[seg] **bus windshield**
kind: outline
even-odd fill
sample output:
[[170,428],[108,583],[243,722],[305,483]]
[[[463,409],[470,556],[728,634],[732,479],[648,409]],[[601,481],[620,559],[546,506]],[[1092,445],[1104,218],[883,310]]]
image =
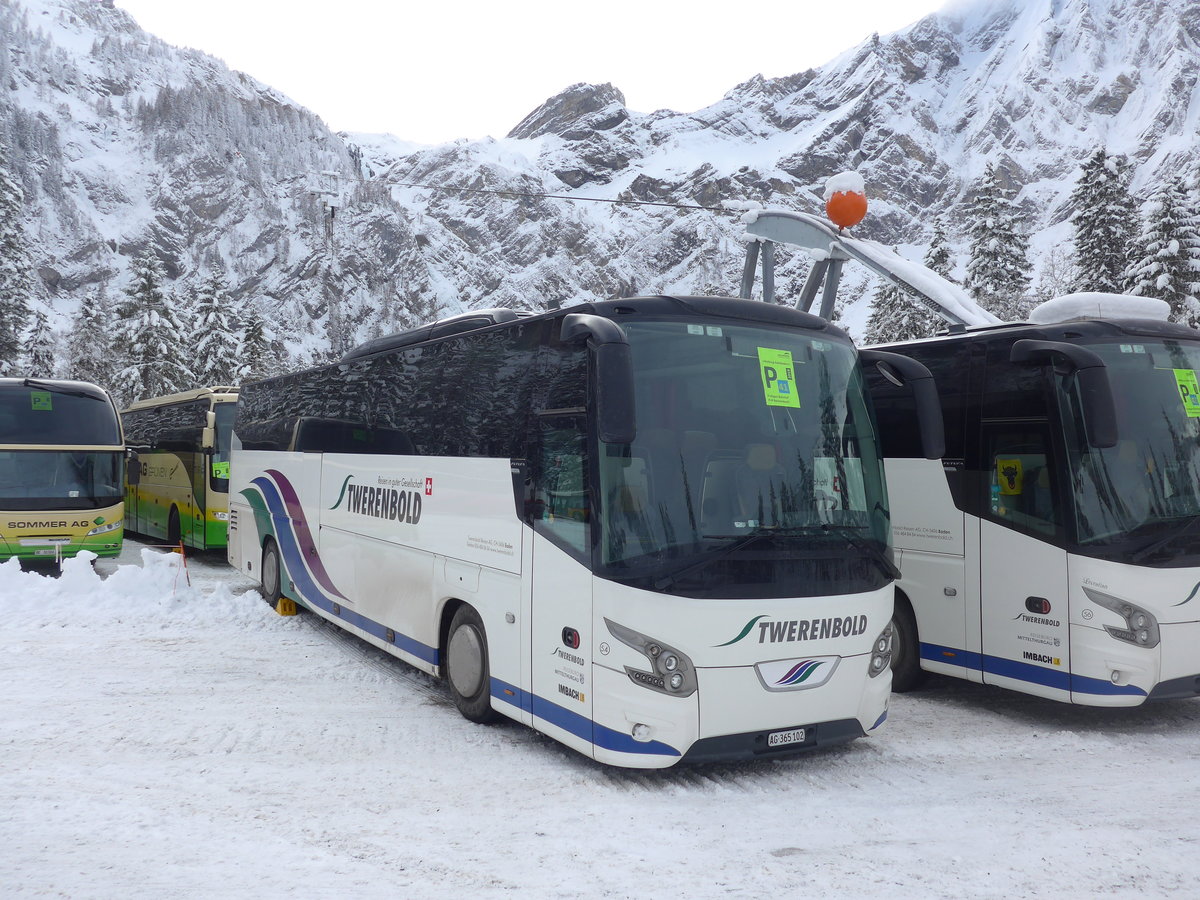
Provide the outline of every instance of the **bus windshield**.
[[889,579],[886,495],[873,418],[867,407],[854,351],[848,343],[810,332],[675,320],[625,323],[634,365],[637,436],[631,445],[600,446],[601,533],[598,572],[656,590],[698,596],[746,597],[827,595],[878,588]]
[[[1200,538],[1191,526],[1200,512],[1200,388],[1196,385],[1200,368],[1200,343],[1139,337],[1120,342],[1089,345],[1106,363],[1114,399],[1119,438],[1114,448],[1092,449],[1079,436],[1079,413],[1064,417],[1072,472],[1072,487],[1079,544],[1117,546],[1138,556],[1161,552],[1170,556],[1177,548],[1170,547],[1175,538],[1190,535],[1193,542]],[[1073,380],[1068,377],[1062,383],[1068,408],[1077,412],[1079,405]]]
[[47,383],[27,379],[20,382],[9,382],[0,387],[0,445],[93,445],[118,446],[122,443],[119,428],[109,400],[101,395],[59,384]]
[[48,510],[97,509],[111,506],[124,498],[123,469],[123,454],[117,451],[16,450],[0,450],[0,510]]
[[215,442],[210,468],[213,491],[228,492],[230,450],[233,426],[238,404],[232,402],[214,403],[215,425]]

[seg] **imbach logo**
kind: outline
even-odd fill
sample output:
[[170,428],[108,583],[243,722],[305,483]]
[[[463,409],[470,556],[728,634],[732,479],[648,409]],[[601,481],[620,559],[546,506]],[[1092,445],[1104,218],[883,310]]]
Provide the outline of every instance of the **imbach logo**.
[[345,500],[347,512],[412,524],[419,523],[422,510],[421,492],[378,486],[351,484],[355,476],[349,475],[345,480],[335,504],[329,509],[336,510]]

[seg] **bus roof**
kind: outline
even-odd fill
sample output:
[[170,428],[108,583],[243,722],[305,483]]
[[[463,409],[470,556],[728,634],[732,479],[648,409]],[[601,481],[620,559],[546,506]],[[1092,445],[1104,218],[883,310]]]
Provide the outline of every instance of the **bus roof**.
[[237,401],[239,388],[235,386],[210,386],[158,397],[139,400],[131,404],[122,412],[192,401],[200,398],[209,397],[216,402],[228,402]]
[[472,311],[367,342],[351,350],[341,358],[344,362],[404,347],[519,321],[552,318],[573,313],[591,313],[619,321],[622,316],[639,313],[645,315],[682,314],[758,321],[828,332],[833,337],[849,340],[844,330],[816,316],[790,307],[739,298],[700,296],[652,295],[583,303],[541,312],[500,309]]
[[109,393],[99,386],[90,382],[62,379],[22,377],[6,377],[0,379],[0,390],[9,390],[17,388],[30,388],[37,389],[43,387],[49,389],[61,391],[68,390],[82,393],[102,399],[109,399]]
[[918,345],[952,342],[971,342],[999,337],[1017,339],[1034,335],[1067,338],[1079,337],[1090,338],[1123,335],[1192,340],[1200,339],[1200,331],[1181,324],[1156,319],[1130,318],[1125,319],[1082,317],[1075,319],[1045,323],[1024,322],[968,328],[952,327],[931,337],[884,343],[871,346],[882,348],[903,348]]

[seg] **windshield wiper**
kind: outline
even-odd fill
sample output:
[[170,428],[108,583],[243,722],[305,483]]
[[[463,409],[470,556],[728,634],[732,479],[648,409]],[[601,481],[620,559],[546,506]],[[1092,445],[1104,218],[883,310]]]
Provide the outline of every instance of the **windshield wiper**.
[[61,386],[47,383],[28,378],[25,378],[21,384],[25,387],[30,387],[49,392],[70,396],[82,397],[103,402],[103,398],[97,396],[93,394],[74,389],[65,388]]
[[736,535],[703,535],[703,537],[716,539],[737,538],[731,542],[709,553],[702,554],[700,558],[656,580],[655,588],[660,591],[665,590],[675,584],[680,578],[729,555],[765,537],[777,534],[779,530],[761,526],[747,533]]
[[1200,520],[1200,516],[1191,516],[1181,523],[1173,527],[1165,534],[1130,555],[1130,560],[1135,563],[1140,561],[1172,541],[1185,535],[1192,531]]
[[844,538],[854,547],[867,555],[881,570],[884,574],[893,580],[899,580],[902,574],[898,568],[887,555],[876,546],[858,535],[852,527],[835,525],[830,523],[824,523],[819,527],[824,531],[836,534]]
[[732,542],[704,555],[679,569],[658,579],[655,583],[656,590],[665,590],[676,583],[679,579],[718,560],[738,551],[763,538],[825,533],[831,533],[840,536],[870,559],[889,579],[896,580],[902,576],[900,571],[886,554],[854,532],[852,527],[823,523],[817,526],[760,526],[748,533],[727,535],[721,534],[706,534],[701,536],[712,539],[735,538]]

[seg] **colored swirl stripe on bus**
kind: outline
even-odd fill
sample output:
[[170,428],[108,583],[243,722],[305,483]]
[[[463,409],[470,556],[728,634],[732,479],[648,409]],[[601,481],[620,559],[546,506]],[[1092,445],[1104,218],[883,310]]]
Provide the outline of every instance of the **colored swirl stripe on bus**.
[[[346,599],[333,585],[317,552],[307,520],[295,489],[284,475],[277,470],[269,469],[265,472],[278,484],[279,495],[286,507],[286,515],[294,532],[296,541],[300,549],[306,554],[303,558],[311,561],[310,566],[315,577],[328,592],[344,600]],[[252,482],[258,485],[265,480],[260,477]],[[276,508],[272,507],[273,515]]]
[[262,475],[251,482],[258,489],[270,515],[286,571],[300,595],[299,599],[307,605],[321,610],[377,638],[391,643],[420,660],[436,665],[440,663],[438,650],[409,636],[390,629],[385,625],[342,605],[339,601],[350,602],[332,583],[312,542],[310,530],[294,489],[285,476],[275,470],[266,470],[278,485]]
[[921,658],[944,664],[956,665],[986,673],[1042,685],[1069,692],[1097,695],[1124,695],[1147,696],[1147,692],[1133,685],[1116,685],[1107,680],[1076,675],[1066,671],[1058,671],[1027,663],[933,644],[921,643]]
[[[401,633],[389,631],[384,625],[345,607],[327,595],[347,600],[334,586],[321,561],[311,538],[311,532],[294,488],[283,474],[275,470],[266,470],[270,478],[261,476],[251,481],[263,498],[275,529],[275,535],[287,572],[305,604],[318,608],[380,639],[392,641],[399,648],[426,662],[436,665],[440,663],[438,650]],[[561,728],[601,748],[618,752],[670,756],[681,756],[678,750],[657,741],[637,742],[628,734],[609,728],[551,701],[492,677],[492,696],[504,701],[529,711],[537,718]]]

